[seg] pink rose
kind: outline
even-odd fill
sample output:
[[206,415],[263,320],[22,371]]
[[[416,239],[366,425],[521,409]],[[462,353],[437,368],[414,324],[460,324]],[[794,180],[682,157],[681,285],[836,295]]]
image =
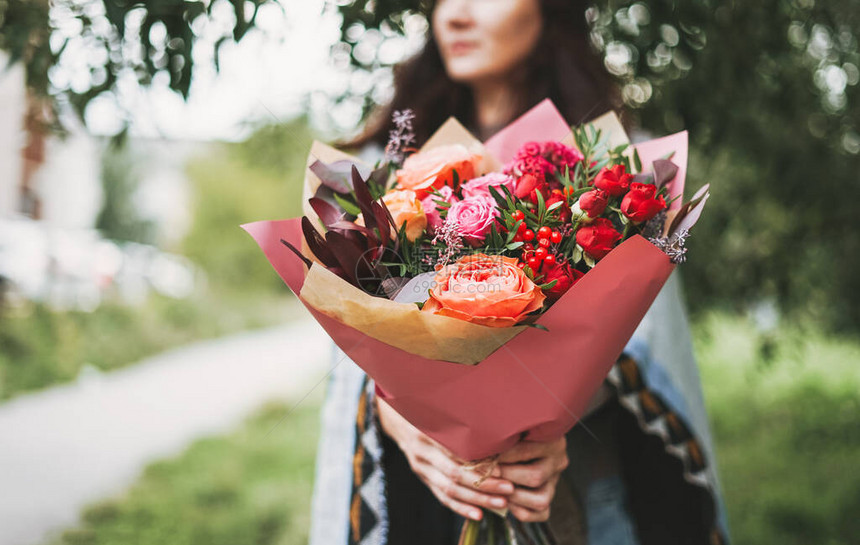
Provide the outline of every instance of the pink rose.
[[481,245],[499,213],[494,200],[486,197],[469,197],[453,204],[449,209],[446,221],[456,222],[459,227],[458,231],[466,242],[476,247]]
[[505,194],[501,187],[507,187],[513,194],[515,181],[513,177],[500,173],[491,173],[484,176],[470,180],[462,185],[462,193],[464,198],[482,196],[492,198],[488,188],[491,187],[496,187],[501,194]]
[[437,229],[442,225],[443,221],[440,215],[440,211],[437,207],[437,202],[441,201],[449,203],[454,203],[459,201],[450,186],[443,186],[436,190],[440,195],[430,194],[421,201],[425,214],[427,218],[428,226],[431,231]]

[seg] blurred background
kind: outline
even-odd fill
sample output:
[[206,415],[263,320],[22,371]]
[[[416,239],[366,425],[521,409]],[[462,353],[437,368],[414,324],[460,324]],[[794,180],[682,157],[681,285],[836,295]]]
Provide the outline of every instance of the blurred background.
[[[417,0],[0,0],[0,254],[0,544],[297,544],[306,541],[319,409],[328,355],[325,336],[302,311],[238,224],[299,215],[302,173],[311,139],[334,140],[354,134],[371,107],[390,98],[391,66],[419,49],[427,27]],[[693,238],[683,276],[733,539],[739,544],[860,543],[860,223],[860,11],[855,0],[693,0],[601,1],[587,11],[593,42],[622,89],[625,102],[638,125],[656,135],[688,129],[691,137],[689,188],[712,183],[712,198]]]

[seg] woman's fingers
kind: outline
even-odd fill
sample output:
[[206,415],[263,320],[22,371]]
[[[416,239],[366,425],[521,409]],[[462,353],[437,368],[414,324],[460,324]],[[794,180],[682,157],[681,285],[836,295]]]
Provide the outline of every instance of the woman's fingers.
[[534,459],[544,457],[549,447],[547,443],[530,441],[523,440],[517,443],[511,448],[500,455],[498,459],[500,463],[509,463],[526,462]]
[[482,517],[482,511],[473,505],[469,505],[452,498],[443,491],[431,484],[429,486],[431,491],[441,503],[443,505],[458,514],[466,518],[474,520],[480,520]]
[[551,502],[554,496],[557,481],[554,478],[538,489],[517,488],[509,498],[509,506],[523,508],[540,513],[549,510]]
[[562,468],[556,461],[550,458],[541,458],[534,462],[527,464],[521,464],[505,465],[501,466],[502,472],[502,478],[507,480],[513,483],[519,487],[524,487],[536,489],[541,487],[561,472]]
[[557,456],[566,451],[566,441],[564,436],[556,440],[547,442],[530,441],[524,440],[519,442],[510,449],[499,456],[499,463],[508,463],[527,462],[539,458]]
[[512,515],[523,522],[543,522],[549,520],[551,503],[554,496],[557,479],[553,479],[543,486],[535,490],[520,488],[518,487],[509,499],[509,509]]
[[427,475],[431,485],[449,498],[462,503],[492,509],[501,509],[507,507],[508,501],[504,497],[487,494],[462,485],[455,482],[434,468],[428,468]]
[[422,449],[417,454],[451,481],[465,487],[491,494],[507,495],[514,491],[513,483],[499,478],[490,477],[483,480],[478,487],[474,484],[482,480],[482,475],[473,470],[467,469],[461,464],[449,457],[445,452],[430,445],[429,448]]
[[540,512],[529,510],[529,509],[512,504],[509,508],[512,515],[519,520],[525,522],[544,522],[548,520],[550,513],[549,509]]

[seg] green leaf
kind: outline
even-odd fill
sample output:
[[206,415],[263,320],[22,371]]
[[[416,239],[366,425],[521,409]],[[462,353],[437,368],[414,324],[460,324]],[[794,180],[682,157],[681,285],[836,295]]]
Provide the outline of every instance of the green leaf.
[[592,268],[596,265],[596,261],[588,254],[585,252],[583,252],[583,257],[586,264],[588,267]]
[[559,280],[555,279],[545,284],[538,285],[538,287],[542,290],[550,289],[554,287],[558,282],[558,281]]
[[549,206],[547,209],[547,212],[550,212],[554,210],[559,208],[560,206],[564,204],[564,201],[557,201]]
[[488,186],[488,190],[491,196],[495,199],[497,204],[501,209],[505,210],[509,209],[508,203],[505,197],[504,198],[500,192],[493,186]]
[[513,239],[516,235],[518,231],[517,230],[518,226],[524,222],[518,220],[514,225],[512,229],[509,231],[505,241],[507,245],[507,243],[511,243]]
[[534,193],[536,194],[538,210],[538,223],[542,223],[544,217],[546,213],[546,208],[544,199],[542,194],[539,190]]
[[338,193],[334,192],[333,196],[338,205],[347,213],[353,216],[358,216],[361,212],[360,208],[355,204],[342,197]]

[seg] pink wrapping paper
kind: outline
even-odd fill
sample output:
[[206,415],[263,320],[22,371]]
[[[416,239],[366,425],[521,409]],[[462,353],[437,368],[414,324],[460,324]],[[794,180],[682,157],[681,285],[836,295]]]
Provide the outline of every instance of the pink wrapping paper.
[[[378,394],[414,425],[465,460],[475,460],[504,451],[524,437],[540,441],[559,437],[575,425],[675,266],[664,253],[638,235],[625,241],[599,262],[537,321],[549,331],[530,328],[513,338],[475,366],[426,359],[376,340],[304,304],[336,344],[376,381]],[[243,226],[259,245],[273,266],[294,293],[299,294],[307,271],[304,264],[280,242],[282,238],[302,248],[300,219],[258,222]],[[510,159],[521,144],[531,140],[561,140],[570,130],[553,105],[547,100],[486,143],[486,148],[503,162]],[[637,146],[644,166],[672,151],[681,169],[670,187],[673,195],[683,191],[686,156],[686,132]]]
[[[508,449],[524,435],[533,440],[548,439],[562,435],[576,423],[674,267],[664,253],[637,235],[614,249],[537,321],[550,330],[528,329],[504,345],[480,364],[473,366],[424,359],[376,340],[307,306],[309,311],[330,335],[337,345],[376,381],[381,396],[414,425],[464,459],[479,459]],[[298,219],[250,224],[244,227],[253,236],[281,277],[297,295],[301,290],[306,267],[280,243],[281,237],[298,246],[302,237]]]

